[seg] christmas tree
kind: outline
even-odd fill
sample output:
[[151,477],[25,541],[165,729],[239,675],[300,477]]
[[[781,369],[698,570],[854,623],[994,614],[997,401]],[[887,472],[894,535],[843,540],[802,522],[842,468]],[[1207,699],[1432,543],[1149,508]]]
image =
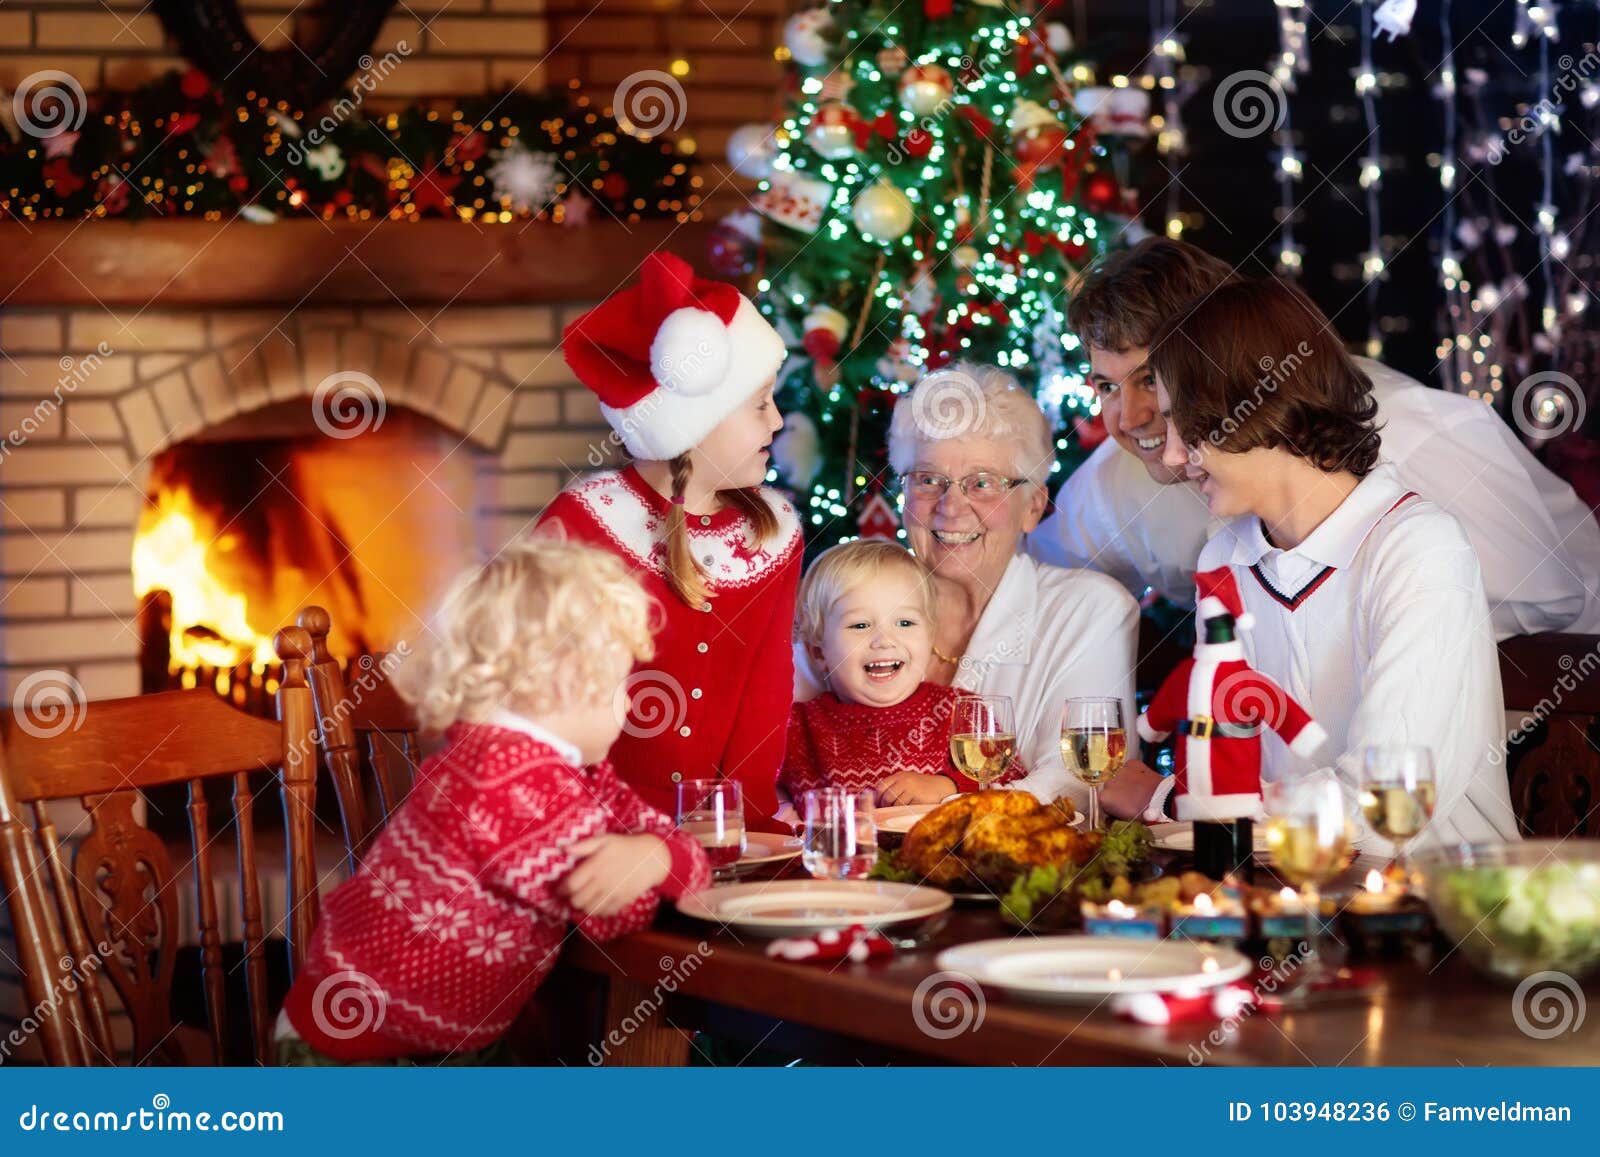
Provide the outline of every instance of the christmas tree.
[[1072,277],[1108,245],[1107,214],[1133,214],[1131,198],[1110,170],[1107,141],[1119,135],[1144,135],[1149,96],[1142,90],[1074,88],[1090,78],[1087,67],[1072,59],[1068,31],[1032,12],[981,0],[932,0],[887,8],[878,0],[837,0],[791,17],[779,55],[792,61],[786,112],[780,124],[744,126],[729,139],[729,160],[739,172],[763,178],[754,206],[721,222],[712,238],[712,259],[726,276],[754,272],[760,304],[793,350],[778,387],[788,426],[775,449],[775,480],[797,492],[814,548],[855,535],[894,533],[885,439],[893,402],[923,373],[955,360],[989,362],[1011,370],[1060,423],[1058,475],[1071,470],[1097,438],[1097,405],[1084,380],[1081,350],[1061,321]]

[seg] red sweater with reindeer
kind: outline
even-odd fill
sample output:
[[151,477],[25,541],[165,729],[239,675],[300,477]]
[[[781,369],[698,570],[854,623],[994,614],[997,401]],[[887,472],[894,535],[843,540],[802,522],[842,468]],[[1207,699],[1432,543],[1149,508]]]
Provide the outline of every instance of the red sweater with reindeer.
[[778,531],[770,541],[759,543],[746,517],[732,507],[710,516],[687,517],[692,553],[707,580],[710,597],[702,607],[689,607],[671,589],[664,578],[665,530],[671,505],[630,467],[593,474],[573,483],[554,499],[539,520],[538,533],[556,532],[615,553],[631,566],[662,610],[654,660],[637,665],[627,681],[632,703],[624,730],[608,755],[618,774],[650,804],[671,816],[676,808],[676,783],[683,779],[727,777],[741,782],[748,828],[772,831],[777,803],[774,784],[784,752],[785,728],[793,695],[792,628],[802,549],[800,524],[793,508],[776,490],[760,491],[778,516]]
[[[661,899],[708,887],[711,871],[702,849],[620,781],[606,763],[579,768],[537,736],[508,726],[458,724],[449,731],[447,746],[424,763],[412,794],[370,848],[357,874],[327,897],[304,963],[285,1001],[285,1012],[298,1035],[320,1053],[345,1062],[479,1050],[500,1038],[551,968],[573,922],[593,941],[615,938],[648,925]],[[572,909],[554,888],[577,863],[569,848],[579,841],[604,833],[651,833],[667,841],[671,859],[668,879],[612,917],[591,917]]]
[[[925,681],[902,702],[885,708],[844,702],[830,691],[794,706],[789,721],[786,755],[778,784],[796,804],[806,790],[834,787],[855,791],[875,789],[882,780],[901,771],[950,776],[960,792],[978,790],[979,784],[954,768],[950,751],[951,721],[957,702],[977,697],[966,691]],[[996,783],[1006,783],[1027,774],[1019,758]]]

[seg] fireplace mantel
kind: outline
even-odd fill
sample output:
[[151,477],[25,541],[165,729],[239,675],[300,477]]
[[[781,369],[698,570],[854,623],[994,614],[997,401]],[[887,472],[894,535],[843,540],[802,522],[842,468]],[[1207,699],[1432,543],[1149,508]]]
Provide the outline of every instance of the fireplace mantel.
[[286,306],[442,303],[500,304],[597,300],[627,280],[647,252],[663,247],[703,266],[707,224],[654,221],[626,225],[608,220],[571,228],[540,222],[486,225],[442,220],[364,223],[291,220],[259,225],[236,219],[225,223],[189,220],[10,223],[0,227],[0,307],[78,305],[149,307]]

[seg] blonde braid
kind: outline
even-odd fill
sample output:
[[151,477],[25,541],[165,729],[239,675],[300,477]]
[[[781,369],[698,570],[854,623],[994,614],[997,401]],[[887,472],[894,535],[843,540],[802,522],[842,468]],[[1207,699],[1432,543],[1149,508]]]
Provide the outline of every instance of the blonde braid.
[[669,460],[672,489],[671,503],[666,530],[666,579],[675,594],[686,604],[697,609],[706,601],[707,592],[703,576],[693,556],[688,533],[684,497],[691,474],[691,465],[688,452]]

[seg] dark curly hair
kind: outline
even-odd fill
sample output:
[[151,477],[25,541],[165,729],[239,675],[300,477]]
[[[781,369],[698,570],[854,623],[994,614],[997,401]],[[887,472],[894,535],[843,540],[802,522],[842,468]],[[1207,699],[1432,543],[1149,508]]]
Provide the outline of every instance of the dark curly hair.
[[1256,447],[1283,448],[1326,472],[1346,471],[1363,478],[1378,463],[1380,444],[1371,382],[1345,350],[1331,322],[1303,292],[1288,283],[1268,278],[1228,282],[1179,311],[1162,326],[1151,343],[1149,363],[1171,398],[1171,419],[1186,445],[1206,443],[1226,452],[1242,452]]

